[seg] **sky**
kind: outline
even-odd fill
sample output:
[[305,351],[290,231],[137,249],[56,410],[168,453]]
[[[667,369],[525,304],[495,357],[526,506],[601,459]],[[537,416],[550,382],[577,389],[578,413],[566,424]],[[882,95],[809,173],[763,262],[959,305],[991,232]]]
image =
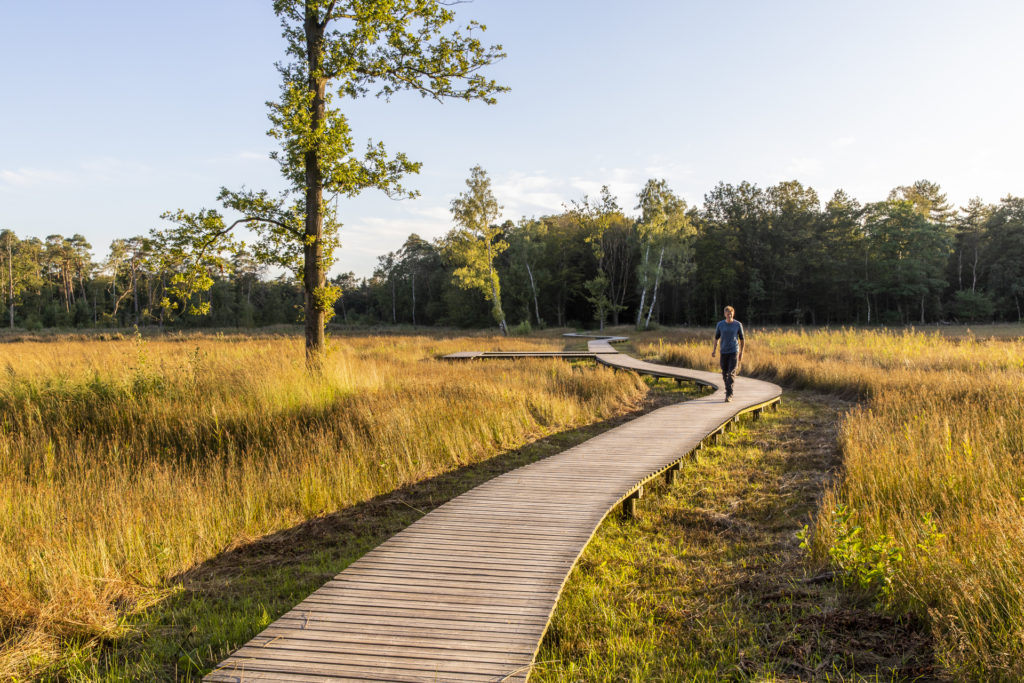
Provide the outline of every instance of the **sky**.
[[[862,202],[883,200],[891,188],[924,179],[939,183],[956,206],[977,195],[989,202],[1024,193],[1024,40],[1024,3],[1013,0],[866,0],[861,2],[677,0],[476,0],[454,7],[459,25],[473,18],[487,25],[486,42],[502,44],[509,56],[487,73],[512,89],[492,107],[479,102],[438,102],[403,92],[388,102],[369,98],[342,103],[357,142],[371,138],[424,164],[405,184],[422,193],[416,200],[395,201],[372,191],[338,204],[342,245],[333,271],[371,275],[377,256],[399,248],[411,232],[434,239],[452,228],[449,206],[476,163],[486,168],[506,219],[552,214],[608,185],[628,214],[647,178],[662,178],[693,206],[718,182],[770,184],[795,179],[816,189],[824,202],[839,187]],[[166,210],[212,208],[220,187],[282,190],[264,103],[277,97],[280,80],[273,63],[284,58],[284,44],[270,0],[177,0],[169,2],[55,0],[37,3],[0,0],[0,229],[12,228],[20,237],[83,233],[102,261],[113,238],[149,233]]]

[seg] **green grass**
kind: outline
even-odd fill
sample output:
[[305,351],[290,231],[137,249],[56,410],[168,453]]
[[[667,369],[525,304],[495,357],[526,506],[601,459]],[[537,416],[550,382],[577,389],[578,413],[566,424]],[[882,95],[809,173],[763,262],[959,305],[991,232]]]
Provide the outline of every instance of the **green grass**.
[[876,612],[868,601],[841,589],[822,568],[811,565],[795,534],[815,511],[817,501],[840,462],[836,447],[836,422],[851,404],[813,393],[788,394],[781,410],[758,421],[748,421],[683,466],[675,487],[658,486],[640,502],[638,519],[629,522],[614,514],[603,524],[570,577],[537,658],[531,683],[627,681],[816,680],[901,680],[934,674],[930,637],[921,624]]

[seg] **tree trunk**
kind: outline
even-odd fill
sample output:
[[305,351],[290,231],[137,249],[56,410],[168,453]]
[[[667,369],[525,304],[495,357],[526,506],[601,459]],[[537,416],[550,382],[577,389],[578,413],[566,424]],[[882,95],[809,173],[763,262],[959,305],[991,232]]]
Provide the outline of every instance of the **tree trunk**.
[[639,330],[643,316],[644,306],[646,301],[647,287],[647,267],[649,259],[649,255],[650,245],[648,244],[645,249],[642,271],[643,275],[643,281],[641,294],[636,321],[636,326]]
[[88,306],[88,301],[86,289],[84,282],[83,274],[80,270],[79,275],[79,282],[82,293],[82,298],[86,306]]
[[397,324],[397,317],[396,294],[396,287],[393,275],[391,277],[392,308],[393,318],[393,324]]
[[492,312],[495,318],[498,323],[503,335],[508,336],[508,331],[504,313],[501,305],[500,294],[498,287],[497,277],[494,271],[493,260],[493,256],[491,250],[491,245],[488,243],[486,248],[489,273],[489,277],[492,291]]
[[958,285],[957,289],[962,291],[963,287],[962,267],[963,255],[963,251],[962,244],[957,253],[957,269]]
[[8,247],[8,258],[9,280],[9,314],[10,328],[14,330],[14,303],[13,280],[13,251],[9,242]]
[[975,251],[974,260],[972,268],[972,293],[976,291],[977,275],[978,253],[977,247],[975,247]]
[[920,303],[920,324],[923,325],[925,324],[925,303],[926,295],[922,295]]
[[528,260],[526,260],[525,263],[529,278],[535,306],[535,313],[538,326],[542,325],[539,309],[538,297],[534,280]]
[[131,274],[131,282],[133,302],[134,323],[137,327],[140,321],[139,316],[139,311],[138,286],[136,266],[133,259]]
[[[305,233],[303,282],[304,288],[305,332],[305,345],[307,366],[311,369],[318,369],[321,363],[325,344],[324,330],[327,316],[318,297],[325,283],[326,275],[323,265],[323,176],[316,150],[311,150],[304,153],[305,179]],[[307,87],[312,97],[310,105],[310,126],[313,131],[320,131],[324,125],[326,80],[322,75],[324,28],[318,21],[317,10],[306,2],[304,27],[306,40],[306,54],[309,76]]]
[[416,319],[415,315],[416,311],[416,303],[415,280],[415,272],[411,272],[412,306],[412,324],[415,328],[416,324]]
[[659,257],[658,265],[656,273],[656,277],[652,291],[652,301],[645,320],[645,329],[649,328],[650,321],[652,313],[656,304],[661,271],[662,267],[664,251],[664,247],[662,247]]
[[870,295],[866,293],[865,297],[867,309],[867,315],[866,324],[871,325],[871,304]]

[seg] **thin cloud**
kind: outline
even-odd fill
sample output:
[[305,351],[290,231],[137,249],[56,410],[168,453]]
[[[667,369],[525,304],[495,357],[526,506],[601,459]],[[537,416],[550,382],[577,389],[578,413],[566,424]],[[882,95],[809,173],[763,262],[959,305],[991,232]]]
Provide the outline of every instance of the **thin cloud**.
[[0,185],[12,188],[26,189],[49,184],[66,184],[75,181],[75,175],[69,172],[52,169],[34,168],[25,167],[17,169],[0,169]]
[[823,165],[819,159],[810,157],[798,157],[791,159],[785,170],[787,176],[800,178],[819,174],[823,170]]

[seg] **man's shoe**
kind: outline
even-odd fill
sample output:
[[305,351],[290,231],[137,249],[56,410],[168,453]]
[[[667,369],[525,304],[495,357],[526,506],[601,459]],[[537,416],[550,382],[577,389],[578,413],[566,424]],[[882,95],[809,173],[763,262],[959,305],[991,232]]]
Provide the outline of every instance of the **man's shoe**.
[[725,402],[733,402],[733,398],[732,395],[727,395],[725,399]]

